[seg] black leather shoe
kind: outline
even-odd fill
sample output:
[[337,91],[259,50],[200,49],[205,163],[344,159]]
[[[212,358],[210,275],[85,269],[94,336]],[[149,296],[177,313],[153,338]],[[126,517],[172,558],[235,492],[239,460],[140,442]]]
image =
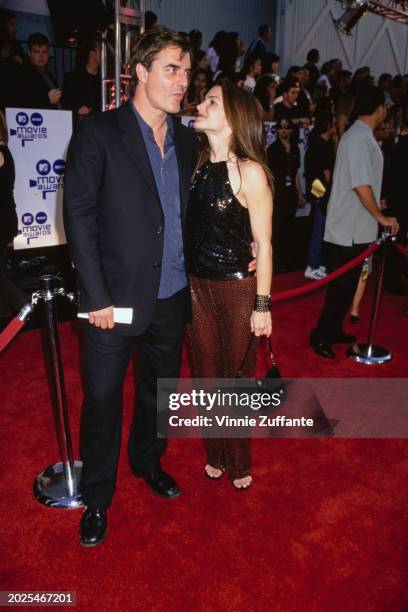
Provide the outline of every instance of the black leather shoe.
[[173,498],[180,495],[180,489],[173,477],[162,470],[154,473],[149,473],[134,471],[135,476],[143,479],[149,486],[152,491],[157,495],[163,498]]
[[107,534],[108,527],[107,522],[107,510],[103,508],[95,509],[86,508],[83,514],[80,523],[80,544],[85,547],[93,547],[102,543]]
[[310,341],[310,345],[313,349],[316,354],[320,356],[328,359],[332,359],[335,358],[335,354],[330,344],[321,342]]
[[332,338],[332,343],[351,343],[356,341],[356,336],[351,334],[348,334],[344,332],[341,332],[341,333]]

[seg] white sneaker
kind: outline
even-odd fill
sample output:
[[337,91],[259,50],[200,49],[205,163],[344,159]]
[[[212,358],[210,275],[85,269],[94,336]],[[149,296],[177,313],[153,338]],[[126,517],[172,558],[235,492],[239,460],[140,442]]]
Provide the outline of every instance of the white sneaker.
[[325,276],[327,275],[326,268],[325,266],[321,266],[318,268],[320,272],[324,274]]
[[320,271],[320,269],[313,269],[309,266],[308,265],[304,273],[304,276],[312,280],[319,280],[325,277],[326,273]]

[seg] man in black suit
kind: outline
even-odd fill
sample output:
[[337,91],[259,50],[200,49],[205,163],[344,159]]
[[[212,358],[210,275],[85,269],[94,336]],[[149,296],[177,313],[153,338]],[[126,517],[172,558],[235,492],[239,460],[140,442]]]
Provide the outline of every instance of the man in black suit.
[[[122,384],[133,349],[137,345],[137,391],[134,414],[128,445],[128,455],[133,474],[145,480],[156,494],[166,498],[176,497],[180,491],[174,479],[162,469],[160,460],[166,445],[165,439],[157,439],[156,378],[177,378],[180,368],[184,324],[189,315],[190,301],[183,249],[183,229],[195,150],[195,133],[175,121],[169,114],[178,112],[187,87],[190,70],[190,43],[185,37],[159,26],[141,35],[136,42],[132,61],[133,97],[119,109],[89,117],[80,122],[78,133],[73,137],[66,165],[64,215],[67,239],[78,275],[81,310],[90,314],[84,329],[85,397],[81,431],[81,455],[83,462],[81,490],[86,509],[81,519],[80,540],[83,546],[95,546],[103,540],[107,530],[107,511],[114,493],[121,438]],[[114,324],[113,306],[133,308],[132,325]]]
[[48,109],[57,109],[61,108],[60,100],[62,93],[48,69],[49,57],[49,42],[47,37],[41,33],[33,33],[28,40],[28,45],[27,58],[24,64],[21,68],[16,83],[16,87],[12,95],[13,104],[17,107],[27,108]]

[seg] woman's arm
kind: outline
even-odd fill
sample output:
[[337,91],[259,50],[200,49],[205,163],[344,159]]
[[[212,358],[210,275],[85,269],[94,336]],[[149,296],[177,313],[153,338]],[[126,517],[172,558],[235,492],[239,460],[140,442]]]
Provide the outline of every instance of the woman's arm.
[[[242,163],[242,193],[249,213],[252,233],[256,247],[257,257],[257,296],[269,296],[271,291],[272,277],[272,221],[273,203],[272,192],[264,170],[258,162],[249,161]],[[270,311],[264,312],[258,312],[254,310],[251,317],[251,329],[256,336],[265,335],[270,336],[272,329],[271,316]]]

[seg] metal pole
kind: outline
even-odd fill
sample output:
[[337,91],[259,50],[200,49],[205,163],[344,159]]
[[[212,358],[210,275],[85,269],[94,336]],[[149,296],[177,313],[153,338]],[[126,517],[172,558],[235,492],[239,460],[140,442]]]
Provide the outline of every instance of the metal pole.
[[61,462],[50,466],[37,477],[34,484],[34,492],[37,499],[45,505],[63,508],[77,508],[82,505],[78,489],[78,485],[81,474],[82,463],[73,459],[71,437],[66,397],[55,304],[55,298],[61,292],[55,288],[55,277],[48,275],[40,276],[42,286],[41,297],[44,302],[47,322],[46,331],[47,342],[51,371],[51,381],[53,405],[57,438]]
[[376,290],[373,303],[367,343],[361,344],[354,344],[348,348],[346,354],[352,359],[360,363],[367,365],[378,365],[389,361],[393,358],[391,352],[386,348],[373,344],[376,330],[382,296],[383,282],[385,263],[388,248],[389,238],[391,235],[390,228],[385,227],[382,236],[383,241],[382,252],[378,274]]
[[107,103],[106,88],[105,79],[106,81],[107,65],[107,59],[106,38],[107,34],[106,31],[102,33],[101,42],[101,95],[102,111],[106,110]]
[[121,33],[120,8],[120,0],[115,0],[115,108],[119,108],[120,104],[121,92]]

